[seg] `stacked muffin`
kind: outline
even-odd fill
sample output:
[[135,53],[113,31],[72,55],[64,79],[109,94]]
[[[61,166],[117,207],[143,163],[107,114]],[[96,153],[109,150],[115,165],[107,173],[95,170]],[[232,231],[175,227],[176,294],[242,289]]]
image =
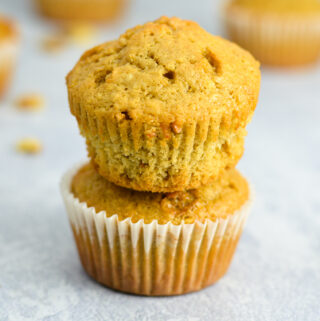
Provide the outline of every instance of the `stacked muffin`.
[[67,77],[70,109],[77,120],[82,135],[86,138],[91,163],[75,168],[66,174],[62,182],[62,190],[81,260],[86,271],[96,280],[112,288],[133,293],[149,295],[172,295],[198,290],[213,283],[225,273],[232,257],[251,203],[251,192],[247,182],[234,167],[243,153],[245,129],[253,114],[258,98],[260,79],[259,65],[248,52],[225,40],[211,35],[193,22],[172,18],[163,17],[158,20],[128,30],[117,40],[105,43],[86,52]]

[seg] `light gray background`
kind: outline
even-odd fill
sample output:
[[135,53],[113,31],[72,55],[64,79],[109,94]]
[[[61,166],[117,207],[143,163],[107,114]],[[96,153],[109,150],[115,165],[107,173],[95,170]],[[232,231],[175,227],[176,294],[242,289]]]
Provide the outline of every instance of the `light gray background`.
[[[18,321],[23,320],[74,320],[78,321],[105,320],[190,320],[260,321],[279,320],[320,321],[320,150],[320,68],[315,66],[296,71],[264,69],[260,100],[249,131],[245,155],[238,166],[256,187],[256,202],[228,274],[217,284],[198,293],[168,298],[150,298],[121,294],[104,288],[87,277],[80,265],[58,187],[61,174],[76,162],[85,158],[86,153],[83,139],[79,135],[75,120],[69,114],[64,77],[74,64],[84,48],[69,48],[57,55],[44,54],[39,48],[39,40],[53,27],[40,19],[34,14],[26,0],[1,0],[0,11],[8,13],[19,20],[22,33],[22,43],[18,68],[11,90],[5,101],[0,104],[0,320]],[[219,19],[218,3],[213,1],[175,0],[136,0],[120,22],[101,31],[100,41],[112,39],[128,27],[154,19],[163,14],[196,20],[210,32],[220,34],[222,30]],[[11,103],[18,94],[33,91],[41,93],[46,97],[47,107],[43,113],[20,113]],[[44,153],[34,156],[17,154],[14,148],[16,140],[26,136],[40,137],[44,145]]]

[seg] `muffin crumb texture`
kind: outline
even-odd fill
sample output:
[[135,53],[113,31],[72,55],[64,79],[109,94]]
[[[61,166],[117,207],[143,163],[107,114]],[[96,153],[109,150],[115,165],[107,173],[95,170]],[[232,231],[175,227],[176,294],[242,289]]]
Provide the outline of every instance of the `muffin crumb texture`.
[[143,219],[145,223],[151,223],[153,220],[157,220],[159,224],[165,224],[169,222],[178,225],[182,223],[193,223],[196,221],[203,222],[207,219],[214,221],[218,218],[224,218],[238,210],[249,199],[249,189],[246,181],[237,170],[233,169],[224,172],[217,181],[197,189],[182,192],[164,193],[139,192],[120,187],[111,183],[99,175],[96,171],[93,165],[90,163],[83,166],[74,177],[71,186],[72,193],[81,202],[85,202],[88,207],[94,207],[97,213],[105,210],[108,217],[118,213],[119,220],[123,220],[130,217],[133,223]]
[[170,192],[199,187],[220,174],[226,167],[234,167],[243,153],[244,138],[246,134],[245,127],[251,118],[257,102],[260,79],[259,65],[250,54],[234,44],[206,32],[196,23],[175,18],[163,17],[155,21],[128,30],[117,40],[105,43],[86,52],[67,77],[69,100],[71,111],[77,119],[82,135],[86,137],[89,154],[100,174],[115,184],[141,191]]

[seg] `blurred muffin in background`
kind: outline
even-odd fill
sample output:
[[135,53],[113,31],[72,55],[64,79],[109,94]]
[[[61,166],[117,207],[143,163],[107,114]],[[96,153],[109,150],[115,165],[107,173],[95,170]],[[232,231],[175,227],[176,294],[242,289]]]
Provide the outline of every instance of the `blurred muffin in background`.
[[225,8],[225,19],[227,30],[231,39],[250,51],[261,62],[265,64],[284,66],[291,66],[304,64],[314,62],[319,58],[320,52],[320,0],[230,0]]
[[76,65],[67,77],[70,110],[77,119],[81,133],[86,138],[89,154],[100,174],[115,184],[140,191],[167,192],[180,191],[199,187],[218,177],[223,169],[234,167],[242,156],[247,125],[251,119],[257,103],[260,85],[260,76],[259,63],[246,51],[232,43],[208,33],[196,23],[175,18],[163,17],[155,21],[128,30],[116,40],[99,45],[84,53]]
[[15,64],[17,52],[18,44],[18,32],[13,22],[4,17],[0,15],[0,98],[3,96],[10,82]]
[[95,21],[100,22],[107,21],[111,20],[119,15],[122,11],[125,5],[128,0],[35,0],[39,10],[43,15],[51,18],[63,21]]

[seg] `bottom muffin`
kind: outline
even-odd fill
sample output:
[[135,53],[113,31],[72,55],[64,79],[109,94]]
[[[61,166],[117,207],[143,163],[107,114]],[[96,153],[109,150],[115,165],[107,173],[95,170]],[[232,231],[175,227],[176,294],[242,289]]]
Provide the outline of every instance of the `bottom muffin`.
[[80,168],[76,167],[64,175],[61,186],[62,192],[82,264],[89,275],[99,282],[113,289],[143,295],[175,295],[195,291],[212,284],[225,274],[229,266],[251,205],[251,195],[248,183],[235,169],[228,170],[215,182],[195,190],[163,194],[147,192],[139,192],[123,188],[110,183],[98,174],[90,162]]

